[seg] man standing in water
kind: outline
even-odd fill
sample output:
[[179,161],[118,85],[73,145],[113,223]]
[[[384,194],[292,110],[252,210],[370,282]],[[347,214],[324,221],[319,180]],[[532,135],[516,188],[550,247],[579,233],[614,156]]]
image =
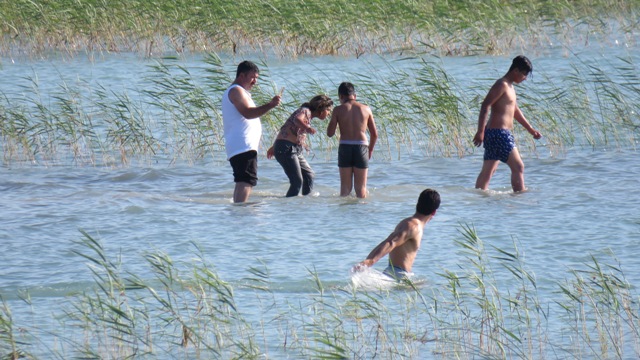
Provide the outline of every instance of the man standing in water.
[[489,183],[500,161],[507,163],[511,170],[511,183],[514,193],[526,190],[524,179],[524,164],[516,147],[514,138],[511,132],[514,118],[536,139],[541,139],[541,134],[530,125],[517,105],[514,84],[518,84],[526,79],[533,69],[530,60],[521,55],[514,58],[511,66],[506,75],[496,81],[486,96],[481,106],[478,122],[478,128],[473,140],[476,147],[484,143],[484,160],[482,169],[477,179],[475,187],[484,190],[488,189]]
[[398,280],[409,278],[412,275],[411,270],[418,251],[420,247],[425,225],[435,216],[436,212],[440,205],[440,196],[437,191],[430,189],[425,189],[420,195],[416,207],[416,211],[413,216],[403,219],[389,236],[372,250],[365,260],[355,266],[353,270],[356,271],[360,270],[364,267],[370,267],[386,255],[389,254],[389,262],[388,267],[384,270],[384,274]]
[[[327,136],[332,137],[338,127],[340,132],[340,142],[338,152],[338,164],[340,175],[341,189],[340,196],[348,196],[355,184],[355,190],[357,198],[365,198],[367,194],[366,186],[367,184],[368,166],[378,135],[371,109],[367,106],[356,101],[356,94],[353,84],[346,82],[342,82],[338,89],[339,100],[341,104],[333,110],[331,119],[327,128]],[[367,140],[366,130],[371,138]]]
[[259,69],[253,62],[243,61],[238,65],[235,80],[229,88],[224,92],[222,100],[222,110],[225,144],[227,159],[230,163],[233,171],[235,186],[233,197],[234,203],[247,202],[253,188],[257,183],[257,153],[262,132],[262,125],[259,117],[263,115],[280,104],[282,98],[278,95],[274,96],[270,102],[257,107],[251,97],[250,91],[257,82],[259,75]]

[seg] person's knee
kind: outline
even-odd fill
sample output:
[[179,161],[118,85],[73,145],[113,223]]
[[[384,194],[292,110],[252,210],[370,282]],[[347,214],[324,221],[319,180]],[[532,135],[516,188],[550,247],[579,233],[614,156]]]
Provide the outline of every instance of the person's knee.
[[308,179],[306,180],[313,181],[315,178],[315,173],[313,172],[307,172],[305,175],[305,177]]
[[511,169],[513,173],[517,173],[520,174],[524,173],[524,171],[525,167],[523,162],[521,161],[517,161],[519,162],[515,162],[511,165]]
[[300,190],[303,184],[303,180],[302,177],[293,177],[290,179],[290,183],[291,187],[298,188],[296,189]]

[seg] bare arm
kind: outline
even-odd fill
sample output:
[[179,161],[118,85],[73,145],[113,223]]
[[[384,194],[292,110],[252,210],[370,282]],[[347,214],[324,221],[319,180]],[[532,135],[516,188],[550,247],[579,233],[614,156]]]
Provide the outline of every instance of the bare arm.
[[515,112],[514,114],[514,118],[536,139],[540,139],[542,135],[529,124],[524,115],[517,105],[516,106]]
[[480,111],[478,119],[478,124],[477,131],[474,137],[473,141],[476,146],[480,146],[484,139],[484,131],[486,126],[490,108],[492,107],[494,103],[502,97],[506,91],[508,86],[504,81],[498,80],[492,87],[486,96],[481,105]]
[[337,125],[337,117],[335,109],[333,112],[330,120],[327,127],[327,136],[330,137],[334,136],[336,131]]
[[229,99],[234,105],[240,114],[247,119],[254,119],[259,117],[265,114],[270,110],[274,108],[280,104],[281,100],[279,95],[274,96],[271,101],[263,105],[256,107],[251,106],[249,98],[245,92],[241,89],[237,87],[233,87],[229,92]]
[[369,115],[368,124],[367,124],[370,137],[369,142],[369,158],[370,160],[378,137],[378,135],[377,130],[374,119],[372,114],[370,113]]
[[414,227],[409,225],[409,221],[405,220],[399,224],[389,236],[372,250],[365,260],[360,264],[370,267],[397,247],[402,245],[410,239],[414,237]]

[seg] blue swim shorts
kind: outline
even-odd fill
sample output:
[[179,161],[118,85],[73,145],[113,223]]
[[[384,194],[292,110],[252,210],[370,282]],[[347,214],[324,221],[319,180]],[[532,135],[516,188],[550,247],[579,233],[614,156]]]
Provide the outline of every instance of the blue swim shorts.
[[409,272],[402,268],[389,264],[387,268],[383,271],[384,274],[396,280],[400,281],[401,280],[408,279],[414,274],[410,272]]
[[483,145],[485,150],[484,155],[484,160],[499,160],[506,163],[512,150],[516,147],[514,137],[510,131],[506,129],[502,129],[486,128],[484,134],[484,138]]

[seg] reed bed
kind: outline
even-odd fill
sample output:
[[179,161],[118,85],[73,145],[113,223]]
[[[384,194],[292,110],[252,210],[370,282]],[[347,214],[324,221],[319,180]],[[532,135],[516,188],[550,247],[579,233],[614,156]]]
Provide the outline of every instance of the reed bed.
[[[232,283],[220,278],[194,243],[194,260],[187,264],[174,263],[168,255],[161,252],[149,252],[141,256],[149,270],[144,278],[128,271],[117,255],[107,254],[99,240],[84,231],[75,253],[86,261],[94,279],[94,286],[83,293],[67,296],[54,316],[52,330],[44,330],[41,324],[15,323],[7,301],[0,308],[0,356],[7,359],[30,358],[202,358],[316,358],[320,359],[377,358],[541,359],[562,357],[620,359],[640,356],[637,295],[625,279],[621,266],[612,255],[592,255],[592,261],[569,271],[565,280],[544,284],[546,297],[539,294],[540,284],[523,259],[515,241],[512,249],[486,248],[472,225],[461,225],[456,243],[467,266],[444,270],[424,288],[409,282],[393,290],[359,289],[349,286],[326,285],[313,269],[309,269],[308,285],[301,292],[281,294],[276,289],[264,264],[247,269],[247,278]],[[25,306],[14,300],[13,308]]]
[[533,45],[546,44],[557,39],[568,43],[583,43],[621,30],[631,35],[638,28],[638,2],[609,0],[565,1],[538,0],[534,1],[459,1],[439,0],[426,2],[397,0],[379,1],[346,1],[332,0],[296,2],[281,0],[260,1],[246,0],[231,2],[217,0],[125,1],[60,0],[55,2],[22,0],[2,3],[0,51],[5,54],[20,55],[35,55],[53,51],[73,55],[86,52],[137,52],[149,56],[171,53],[214,51],[240,53],[258,50],[289,58],[305,54],[335,54],[357,56],[364,54],[406,51],[433,51],[439,55],[461,55],[498,54],[519,49],[525,44]]
[[[66,164],[109,166],[129,165],[131,161],[172,163],[178,161],[194,162],[207,158],[223,158],[224,146],[220,101],[221,94],[230,82],[235,64],[225,62],[214,53],[210,53],[198,64],[187,68],[179,57],[160,59],[149,65],[138,88],[110,88],[105,85],[61,78],[53,90],[43,91],[37,78],[29,78],[29,85],[22,88],[20,97],[4,93],[0,98],[0,144],[4,163]],[[471,141],[475,132],[479,105],[495,78],[457,79],[443,68],[445,58],[414,56],[398,58],[385,58],[384,65],[363,62],[362,71],[346,76],[357,85],[359,99],[371,106],[380,131],[380,146],[376,156],[388,159],[399,159],[408,152],[429,156],[467,156],[475,151]],[[631,57],[594,61],[576,56],[570,70],[559,77],[538,69],[533,80],[523,84],[519,92],[519,103],[531,123],[546,136],[542,141],[535,141],[517,124],[515,131],[521,151],[545,152],[555,156],[574,146],[611,149],[637,147],[640,133],[640,82],[636,64]],[[296,79],[285,79],[285,103],[262,117],[264,126],[263,149],[269,146],[282,123],[294,109],[314,94],[323,93],[335,98],[340,78],[324,81],[300,74]],[[260,84],[253,89],[253,96],[257,103],[267,102],[278,90],[270,75],[268,63],[264,62]],[[322,132],[310,138],[312,149],[329,158],[337,144],[335,139],[324,136]]]
[[[629,47],[637,46],[638,2],[605,0],[570,2],[539,0],[529,2],[479,1],[449,1],[411,2],[396,0],[381,2],[307,1],[303,2],[242,0],[231,3],[217,0],[177,1],[16,1],[3,3],[0,19],[0,58],[27,57],[134,52],[156,59],[144,76],[144,88],[115,89],[99,84],[61,78],[57,90],[44,92],[36,77],[20,98],[8,93],[0,94],[0,142],[4,163],[26,162],[44,164],[69,163],[116,166],[139,162],[193,162],[222,153],[223,141],[219,97],[230,82],[234,64],[225,63],[217,54],[262,54],[267,58],[325,54],[355,56],[383,54],[390,59],[384,72],[374,69],[350,75],[359,90],[359,98],[373,107],[382,138],[379,156],[398,159],[406,149],[430,156],[464,156],[473,152],[471,143],[478,106],[491,83],[455,79],[441,67],[442,56],[503,54],[526,49],[528,54],[543,50],[551,44],[560,43],[575,60],[573,70],[559,79],[537,70],[546,83],[520,91],[521,103],[531,121],[547,136],[544,142],[534,142],[516,126],[520,148],[559,154],[570,146],[617,147],[638,146],[638,74],[633,58],[608,59],[604,67],[587,62],[571,52],[574,46],[607,45],[618,41]],[[338,79],[322,83],[312,77],[287,81],[286,104],[264,116],[265,129],[264,146],[270,144],[277,128],[293,109],[314,94],[323,93],[335,96]],[[269,80],[268,61],[261,64],[263,85],[253,91],[257,102],[265,101],[278,91]],[[311,138],[312,146],[330,157],[336,141],[317,136]],[[188,68],[181,61],[183,54],[205,54],[202,67]]]

